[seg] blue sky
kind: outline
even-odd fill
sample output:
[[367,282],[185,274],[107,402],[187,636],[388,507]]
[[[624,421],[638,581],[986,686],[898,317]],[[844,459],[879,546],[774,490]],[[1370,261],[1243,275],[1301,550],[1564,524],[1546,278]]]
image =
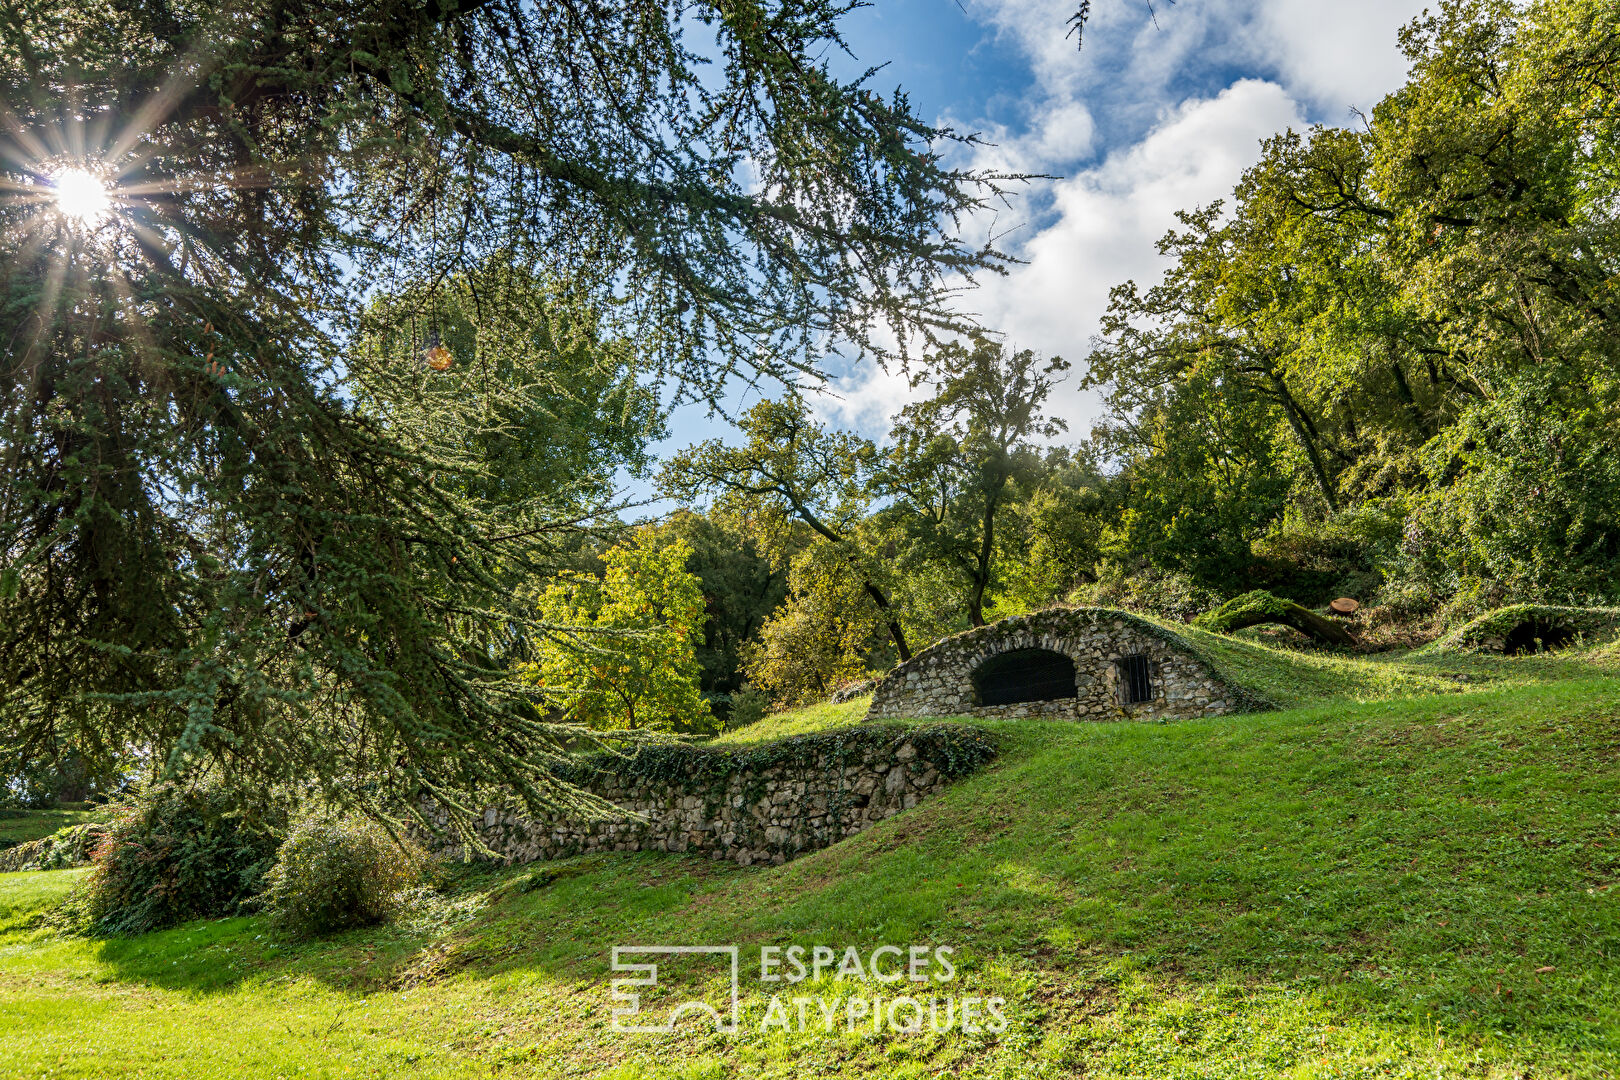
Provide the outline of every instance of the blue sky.
[[[1025,263],[969,294],[962,306],[1017,346],[1065,356],[1077,369],[1053,399],[1053,411],[1067,419],[1072,437],[1084,436],[1099,413],[1097,401],[1074,388],[1111,286],[1129,279],[1150,283],[1163,268],[1153,244],[1173,223],[1173,212],[1227,195],[1268,134],[1312,123],[1345,124],[1401,83],[1407,66],[1397,44],[1397,31],[1424,8],[1412,0],[1155,0],[1156,21],[1144,0],[1094,0],[1083,52],[1063,35],[1075,0],[877,0],[844,22],[852,56],[834,63],[846,75],[886,62],[872,86],[885,92],[902,86],[919,115],[988,139],[964,164],[1059,176],[1031,186],[1012,209],[973,227],[1011,232],[1005,245]],[[891,415],[913,394],[901,377],[868,364],[840,369],[817,408],[828,421],[881,439]],[[675,414],[664,452],[716,434],[716,422],[691,407]]]

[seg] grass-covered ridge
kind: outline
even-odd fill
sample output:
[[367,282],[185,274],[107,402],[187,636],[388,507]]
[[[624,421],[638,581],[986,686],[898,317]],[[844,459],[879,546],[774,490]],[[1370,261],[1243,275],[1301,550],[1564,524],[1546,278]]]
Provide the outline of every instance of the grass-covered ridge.
[[604,750],[579,757],[558,773],[564,780],[587,784],[607,772],[622,780],[677,784],[688,790],[718,785],[737,773],[760,775],[777,768],[813,768],[825,761],[839,769],[867,753],[892,753],[902,744],[908,744],[948,780],[967,774],[995,756],[994,743],[981,728],[950,724],[912,725],[892,723],[850,726],[835,723],[801,732],[785,733],[768,726],[753,739],[710,740],[699,744],[669,742],[648,744],[626,753]]
[[1443,636],[1427,651],[1436,652],[1451,651],[1533,653],[1576,645],[1602,644],[1613,641],[1620,623],[1620,609],[1613,608],[1518,604],[1492,610]]
[[[1478,662],[1465,692],[1409,696],[1369,682],[1310,707],[1165,725],[995,721],[1001,758],[914,809],[834,847],[777,868],[747,868],[661,853],[596,857],[464,877],[454,895],[399,926],[297,947],[276,942],[258,918],[207,922],[140,938],[99,942],[57,937],[32,914],[66,889],[75,872],[0,877],[0,1074],[21,1075],[275,1076],[500,1075],[643,1077],[800,1076],[1608,1076],[1620,1068],[1620,748],[1620,678],[1570,657]],[[765,944],[952,944],[960,955],[961,992],[1005,995],[1012,1027],[1001,1036],[759,1033],[766,989],[745,972],[745,1033],[732,1039],[690,1028],[672,1038],[609,1033],[608,952],[615,943],[654,942]],[[1425,678],[1424,664],[1360,661],[1398,681]],[[1364,668],[1304,667],[1299,680],[1346,681]],[[819,711],[820,727],[859,719],[859,703]],[[808,718],[782,715],[761,723],[783,732]]]
[[0,809],[0,849],[40,839],[66,827],[98,821],[106,814],[102,808],[88,808],[76,805],[70,808],[26,810],[14,809]]

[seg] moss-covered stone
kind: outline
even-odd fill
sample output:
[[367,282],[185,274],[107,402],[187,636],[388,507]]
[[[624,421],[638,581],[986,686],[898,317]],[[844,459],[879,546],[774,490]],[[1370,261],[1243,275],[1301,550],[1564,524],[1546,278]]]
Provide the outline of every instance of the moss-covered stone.
[[[1202,651],[1176,631],[1127,612],[1103,608],[1051,608],[946,637],[892,670],[878,686],[868,713],[870,721],[961,715],[994,719],[1041,718],[1092,721],[1189,719],[1265,709],[1270,704],[1224,679]],[[1075,687],[1071,694],[995,703],[983,699],[977,677],[999,658],[1015,652],[1054,653],[1074,664]],[[1126,657],[1138,658],[1147,665],[1147,696],[1139,698],[1123,693],[1121,664]]]
[[[876,724],[838,729],[766,743],[716,746],[657,743],[625,755],[604,752],[585,756],[561,771],[565,778],[607,804],[608,811],[594,820],[565,813],[539,821],[511,808],[489,807],[477,832],[478,844],[503,861],[518,862],[564,858],[593,852],[657,850],[699,853],[748,865],[761,862],[780,863],[834,843],[904,810],[996,757],[996,744],[987,732],[952,723],[911,726]],[[441,808],[423,807],[441,827],[449,823]],[[459,855],[461,846],[451,843],[442,850]]]
[[1264,590],[1255,590],[1236,597],[1217,608],[1198,617],[1193,625],[1217,633],[1231,633],[1237,630],[1267,623],[1291,626],[1323,643],[1345,645],[1354,644],[1354,639],[1343,626],[1296,603],[1276,596]]

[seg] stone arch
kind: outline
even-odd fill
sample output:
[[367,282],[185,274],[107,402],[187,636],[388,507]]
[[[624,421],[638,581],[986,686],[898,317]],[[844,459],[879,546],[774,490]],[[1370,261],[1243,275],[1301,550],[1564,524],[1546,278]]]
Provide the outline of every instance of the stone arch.
[[1512,656],[1556,651],[1570,645],[1577,637],[1576,631],[1568,625],[1555,620],[1532,618],[1512,627],[1505,636],[1502,651],[1504,655]]
[[995,654],[977,664],[970,676],[974,690],[974,702],[979,708],[1077,698],[1076,669],[1073,659],[1063,653],[1044,648],[1016,648]]
[[1620,609],[1521,604],[1496,609],[1471,621],[1448,634],[1433,646],[1438,651],[1475,651],[1512,655],[1552,652],[1584,642],[1592,644],[1613,640],[1620,631]]
[[[1226,681],[1175,631],[1126,612],[1095,608],[1051,609],[969,630],[932,645],[890,672],[876,687],[867,717],[871,720],[964,716],[991,718],[1042,717],[1075,720],[1190,718],[1266,708],[1270,705]],[[1128,692],[1128,676],[1135,671],[1137,692]],[[987,679],[993,692],[985,695]]]

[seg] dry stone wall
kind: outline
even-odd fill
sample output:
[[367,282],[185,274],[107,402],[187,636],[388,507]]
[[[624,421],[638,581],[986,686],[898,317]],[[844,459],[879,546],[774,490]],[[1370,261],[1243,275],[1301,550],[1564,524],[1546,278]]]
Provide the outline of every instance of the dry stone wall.
[[[867,720],[961,716],[1000,718],[1046,718],[1093,721],[1193,718],[1264,709],[1269,705],[1224,680],[1176,634],[1127,612],[1094,608],[1053,609],[1002,621],[942,640],[893,670],[876,689]],[[982,705],[974,677],[988,661],[1011,651],[1041,649],[1068,657],[1074,663],[1076,696],[996,705]],[[1125,703],[1118,660],[1132,656],[1145,657],[1151,693],[1147,700]]]
[[505,862],[550,860],[594,852],[651,850],[699,853],[745,865],[782,862],[829,845],[910,808],[994,756],[994,745],[985,733],[951,724],[918,729],[871,725],[759,746],[734,748],[650,747],[630,758],[601,758],[581,767],[568,779],[624,811],[600,821],[565,816],[537,821],[513,810],[486,809],[478,839]]

